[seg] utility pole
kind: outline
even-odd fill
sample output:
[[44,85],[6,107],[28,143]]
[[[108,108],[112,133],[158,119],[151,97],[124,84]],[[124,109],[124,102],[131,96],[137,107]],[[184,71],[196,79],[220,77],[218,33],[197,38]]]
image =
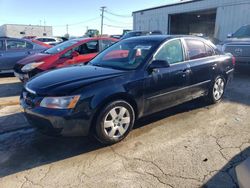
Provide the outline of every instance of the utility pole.
[[104,12],[106,8],[107,7],[103,6],[101,8],[101,36],[103,33],[103,22],[104,16]]
[[68,36],[68,24],[66,24],[66,33]]
[[44,31],[43,36],[47,36],[46,30],[46,26],[45,28],[46,24],[45,17],[44,19]]
[[46,22],[44,18],[44,20],[44,33],[45,31]]

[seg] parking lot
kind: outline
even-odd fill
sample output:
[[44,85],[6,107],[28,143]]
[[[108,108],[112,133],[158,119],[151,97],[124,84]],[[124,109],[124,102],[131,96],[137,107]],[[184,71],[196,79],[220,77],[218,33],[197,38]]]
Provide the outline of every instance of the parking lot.
[[222,103],[216,105],[206,106],[201,99],[161,112],[139,120],[134,129],[125,140],[120,143],[107,147],[102,146],[90,138],[70,138],[50,137],[42,135],[30,127],[23,115],[20,107],[16,104],[22,85],[16,78],[7,76],[0,78],[0,98],[1,102],[0,115],[0,187],[35,187],[153,187],[228,187],[238,187],[234,169],[236,165],[250,155],[250,116],[250,77],[244,73],[237,73],[233,81],[228,87]]

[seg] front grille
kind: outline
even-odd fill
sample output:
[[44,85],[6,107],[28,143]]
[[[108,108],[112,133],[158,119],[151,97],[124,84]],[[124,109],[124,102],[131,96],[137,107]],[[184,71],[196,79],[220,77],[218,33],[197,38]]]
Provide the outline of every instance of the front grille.
[[35,94],[30,92],[26,89],[24,89],[22,93],[21,97],[27,106],[31,107],[32,108],[38,105],[41,99]]
[[232,54],[236,57],[250,57],[250,45],[246,44],[245,45],[241,44],[240,45],[234,44],[227,44],[229,45],[225,45],[225,50],[223,51],[228,52]]

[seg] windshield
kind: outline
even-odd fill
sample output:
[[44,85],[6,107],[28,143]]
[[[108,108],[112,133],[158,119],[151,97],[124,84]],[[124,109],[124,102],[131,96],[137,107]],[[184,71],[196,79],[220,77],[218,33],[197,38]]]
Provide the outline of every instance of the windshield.
[[131,70],[135,69],[145,62],[145,61],[152,53],[152,52],[158,44],[159,42],[154,41],[140,40],[125,40],[117,43],[107,49],[94,58],[90,63],[91,65],[111,68],[125,70]]
[[45,51],[44,52],[44,53],[51,54],[56,54],[75,44],[79,42],[78,40],[69,40],[71,41],[67,41],[59,44]]
[[250,37],[250,25],[246,26],[244,26],[242,27],[233,34],[233,37],[239,38],[243,38]]

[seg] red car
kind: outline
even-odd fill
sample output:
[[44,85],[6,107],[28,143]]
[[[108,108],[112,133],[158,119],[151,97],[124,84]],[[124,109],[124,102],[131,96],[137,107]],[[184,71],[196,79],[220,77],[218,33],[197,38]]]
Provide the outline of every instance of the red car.
[[32,55],[25,58],[17,62],[14,67],[14,71],[15,75],[22,81],[27,81],[28,79],[41,72],[49,70],[63,67],[78,64],[85,64],[95,57],[97,54],[113,44],[118,41],[117,39],[105,37],[97,37],[93,38],[80,38],[71,40],[64,42],[44,51],[44,52]]

